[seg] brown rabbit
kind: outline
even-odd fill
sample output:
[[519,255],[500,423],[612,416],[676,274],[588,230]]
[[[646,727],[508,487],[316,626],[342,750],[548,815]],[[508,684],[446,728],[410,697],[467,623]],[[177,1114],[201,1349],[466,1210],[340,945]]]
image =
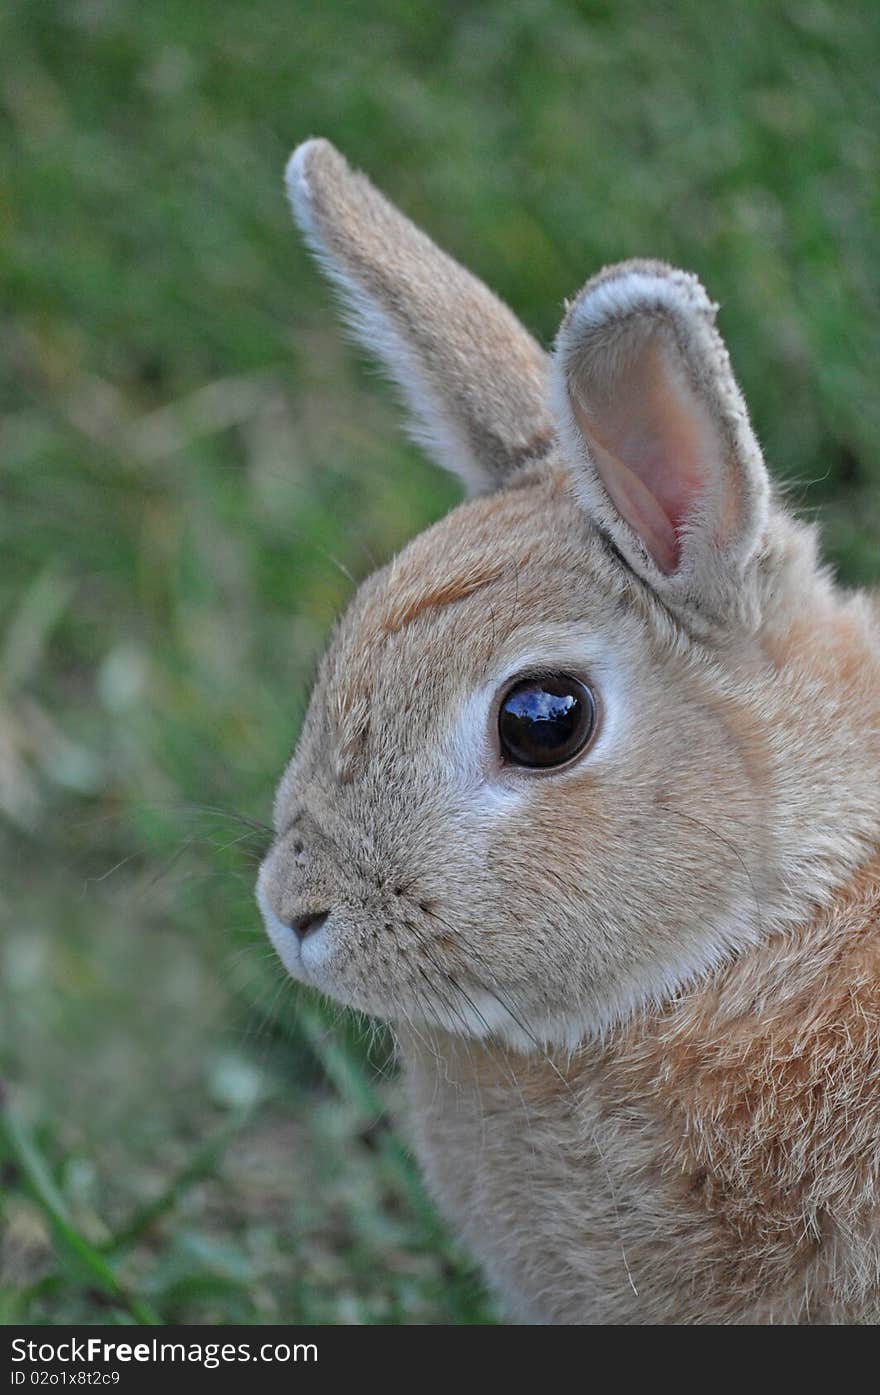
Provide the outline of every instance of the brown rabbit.
[[275,810],[277,837],[261,869],[257,895],[269,933],[289,973],[340,1001],[393,1023],[408,1084],[414,1142],[433,1192],[517,1318],[564,1323],[854,1322],[880,1319],[880,628],[876,600],[840,591],[817,560],[815,535],[776,500],[706,294],[694,277],[655,262],[631,262],[601,271],[569,307],[550,358],[485,287],[433,246],[324,140],[297,150],[287,173],[294,213],[366,342],[398,381],[426,445],[474,494],[361,587],[331,640]]

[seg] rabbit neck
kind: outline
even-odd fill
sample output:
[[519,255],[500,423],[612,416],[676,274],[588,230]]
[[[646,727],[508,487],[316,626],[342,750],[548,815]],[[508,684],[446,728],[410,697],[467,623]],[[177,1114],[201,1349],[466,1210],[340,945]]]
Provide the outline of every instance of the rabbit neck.
[[794,538],[790,565],[776,574],[777,591],[760,636],[761,677],[748,679],[758,697],[752,712],[757,746],[764,750],[764,802],[768,812],[766,838],[756,871],[762,882],[762,924],[767,930],[792,932],[810,920],[817,905],[833,906],[845,898],[856,869],[869,863],[880,839],[880,597],[840,591],[812,557],[814,539],[809,531],[790,523]]
[[439,1033],[403,1040],[416,1146],[433,1189],[517,1314],[538,1321],[851,1321],[877,1314],[878,1236],[870,1221],[877,1208],[880,1120],[880,856],[878,852],[833,900],[801,927],[745,954],[659,1012],[635,1018],[602,1043],[587,1043],[573,1053],[519,1055],[491,1042],[468,1042]]

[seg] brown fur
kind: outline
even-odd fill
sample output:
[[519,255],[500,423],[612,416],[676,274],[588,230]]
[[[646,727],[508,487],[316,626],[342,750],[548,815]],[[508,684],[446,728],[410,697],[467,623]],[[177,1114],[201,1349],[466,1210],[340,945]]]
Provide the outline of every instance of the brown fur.
[[[793,935],[743,957],[662,1010],[615,1032],[606,1044],[530,1057],[482,1043],[464,1045],[454,1038],[406,1039],[419,1147],[436,1187],[478,1249],[504,1267],[504,1286],[526,1317],[538,1315],[516,1291],[529,1292],[542,1257],[568,1246],[567,1268],[551,1309],[538,1312],[561,1321],[654,1322],[843,1322],[875,1316],[880,1241],[876,1227],[880,1198],[877,1155],[880,1111],[880,857],[861,871],[837,902]],[[561,1235],[560,1178],[565,1187],[581,1185],[580,1230]],[[503,1174],[517,1183],[504,1194],[484,1174],[504,1157]],[[476,1165],[467,1176],[452,1165],[465,1145]],[[508,1105],[513,1081],[520,1109]]]
[[[393,1022],[405,1067],[414,1143],[436,1198],[467,1239],[512,1313],[528,1320],[563,1322],[869,1322],[880,1316],[880,1090],[880,630],[876,598],[841,591],[817,561],[815,536],[776,502],[705,293],[693,277],[650,262],[603,271],[568,309],[552,366],[501,305],[318,141],[293,157],[292,194],[297,214],[443,459],[485,496],[457,507],[360,588],[324,656],[296,753],[277,790],[275,843],[261,869],[258,893],[268,930],[289,972],[340,1001]],[[594,690],[599,723],[584,753],[557,769],[526,771],[505,756],[498,738],[497,704],[519,675],[547,671],[579,675]]]

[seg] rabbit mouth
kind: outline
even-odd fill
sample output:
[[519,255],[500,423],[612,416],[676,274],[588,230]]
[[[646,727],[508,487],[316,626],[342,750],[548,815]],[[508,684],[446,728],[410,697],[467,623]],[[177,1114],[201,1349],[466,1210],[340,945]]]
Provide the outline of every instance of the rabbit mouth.
[[346,987],[340,968],[345,958],[345,929],[337,912],[325,912],[318,915],[302,916],[295,924],[287,924],[272,909],[261,877],[258,881],[256,896],[267,934],[284,968],[291,978],[315,988],[329,996],[350,1006],[361,1006]]
[[291,924],[284,922],[273,910],[265,888],[262,870],[256,886],[256,897],[267,934],[285,969],[291,977],[337,996],[326,981],[327,970],[333,961],[338,958],[341,946],[337,912],[325,911],[303,915]]
[[303,979],[301,947],[301,938],[272,910],[264,883],[264,869],[261,868],[256,887],[256,898],[263,920],[266,932],[284,967],[290,976],[296,979]]
[[397,972],[369,965],[353,942],[352,927],[343,911],[332,911],[313,917],[302,917],[299,926],[286,924],[272,908],[261,871],[255,894],[269,939],[290,977],[353,1009],[394,1022],[422,1022],[468,1038],[510,1037],[520,1019],[517,1010],[489,991],[443,971],[436,961],[408,972],[402,967],[406,961],[400,958]]

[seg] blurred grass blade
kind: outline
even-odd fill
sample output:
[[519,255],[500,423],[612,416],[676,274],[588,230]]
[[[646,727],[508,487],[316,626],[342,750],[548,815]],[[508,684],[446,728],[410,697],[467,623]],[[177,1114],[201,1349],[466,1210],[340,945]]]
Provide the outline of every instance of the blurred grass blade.
[[54,563],[50,563],[25,590],[14,614],[7,627],[0,651],[0,692],[11,693],[28,680],[38,666],[50,634],[65,612],[74,592],[74,582],[59,573]]
[[150,1306],[128,1291],[111,1266],[101,1253],[76,1230],[66,1213],[66,1207],[41,1155],[7,1102],[0,1106],[0,1143],[8,1157],[22,1172],[33,1200],[37,1203],[50,1225],[60,1249],[79,1269],[84,1271],[99,1289],[111,1297],[139,1324],[158,1325],[161,1320]]
[[[358,1112],[364,1128],[387,1122],[387,1112],[381,1098],[371,1084],[364,1067],[327,1023],[319,1010],[304,1000],[299,1006],[298,1024],[329,1078],[345,1101]],[[429,1237],[435,1239],[443,1230],[425,1190],[414,1161],[391,1126],[382,1129],[377,1139],[377,1148],[390,1173],[403,1190]]]
[[203,1144],[190,1161],[158,1196],[137,1210],[123,1228],[111,1236],[100,1248],[104,1254],[116,1253],[138,1239],[155,1222],[177,1206],[186,1190],[194,1184],[212,1175],[230,1141],[244,1126],[250,1114],[250,1109],[240,1111],[219,1131]]

